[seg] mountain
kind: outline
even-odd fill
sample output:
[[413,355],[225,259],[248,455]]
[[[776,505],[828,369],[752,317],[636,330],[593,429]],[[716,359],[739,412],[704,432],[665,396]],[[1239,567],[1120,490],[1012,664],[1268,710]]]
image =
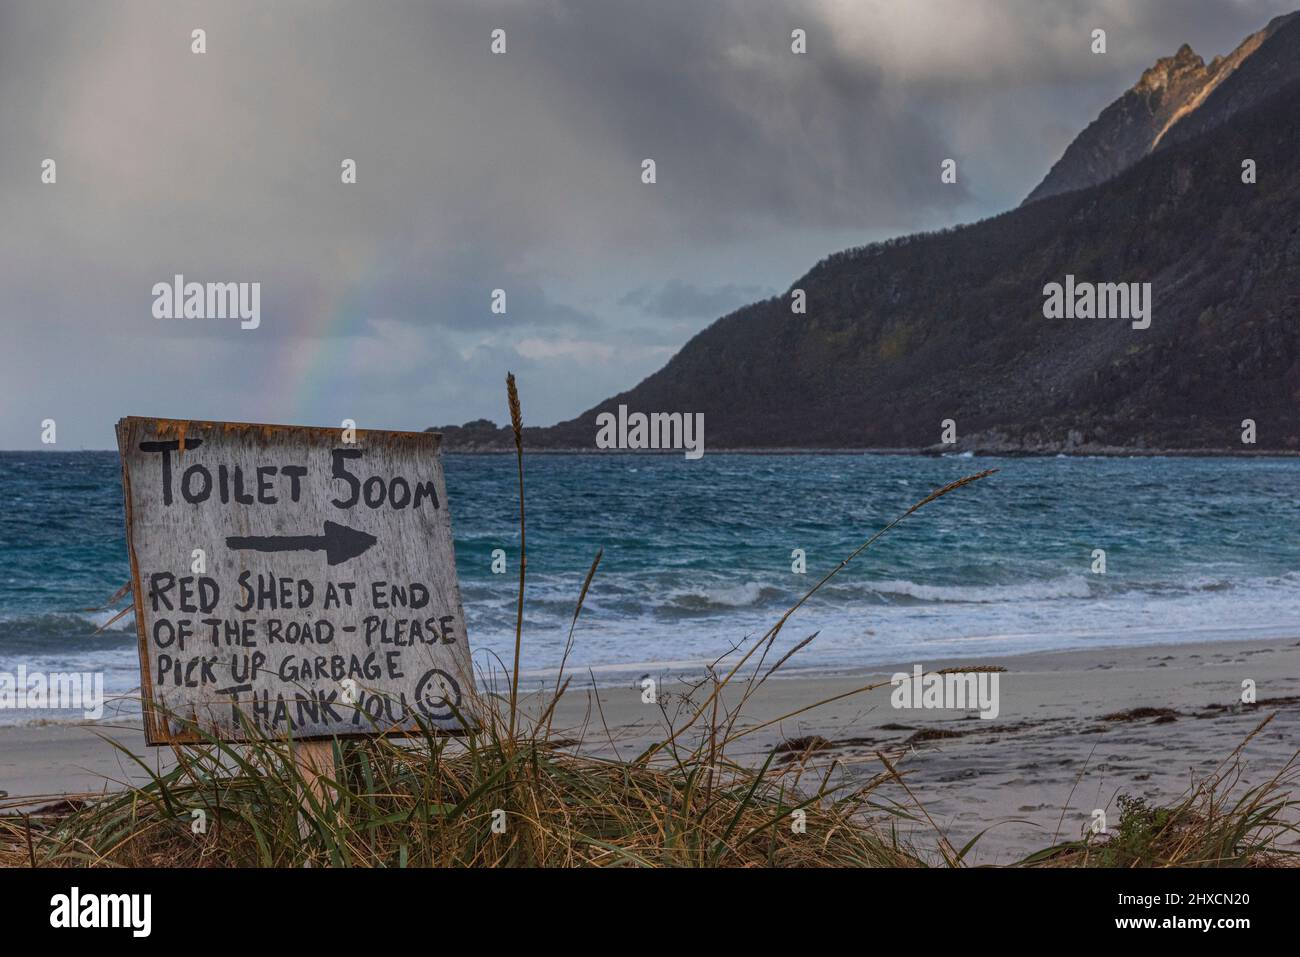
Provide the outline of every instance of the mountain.
[[[1289,81],[1289,64],[1300,60],[1300,20],[1283,21],[1192,111],[1179,118],[1154,148],[1102,183],[1044,198],[980,223],[839,252],[825,259],[792,285],[807,292],[807,314],[793,314],[789,294],[750,305],[718,320],[688,342],[668,364],[633,388],[555,427],[526,429],[526,447],[593,449],[597,414],[626,405],[633,412],[704,412],[706,448],[935,448],[943,419],[955,419],[959,449],[1035,452],[1165,449],[1300,450],[1300,163],[1300,80]],[[1137,330],[1125,319],[1045,319],[1044,288],[1069,277],[1096,283],[1151,283],[1154,304],[1150,328]],[[450,449],[510,447],[508,430],[482,422],[443,430]],[[1243,446],[1240,439],[1244,419],[1257,422],[1258,445]],[[1243,183],[1242,162],[1256,160],[1258,183]],[[1201,116],[1223,118],[1204,129],[1186,124]]]
[[1300,12],[1276,18],[1262,30],[1245,39],[1229,56],[1214,58],[1208,65],[1185,43],[1174,56],[1159,59],[1133,87],[1111,105],[1073,141],[1042,182],[1027,196],[1026,204],[1065,192],[1100,184],[1133,165],[1168,141],[1178,142],[1212,128],[1293,80],[1300,79],[1300,65],[1295,34],[1300,28]]

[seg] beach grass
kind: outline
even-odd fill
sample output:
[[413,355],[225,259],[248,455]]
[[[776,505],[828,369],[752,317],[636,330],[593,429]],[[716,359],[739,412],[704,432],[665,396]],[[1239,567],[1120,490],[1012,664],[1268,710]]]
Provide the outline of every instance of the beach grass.
[[1242,785],[1241,751],[1274,719],[1272,714],[1259,723],[1216,769],[1169,806],[1154,806],[1145,798],[1122,794],[1116,800],[1121,815],[1116,829],[1099,840],[1091,837],[1047,848],[1029,856],[1025,863],[1052,866],[1101,867],[1275,867],[1300,865],[1300,853],[1291,849],[1300,830],[1296,823],[1300,802],[1293,797],[1300,769],[1294,757],[1270,779],[1250,788]]
[[[699,751],[660,766],[595,759],[533,737],[511,741],[489,734],[459,740],[433,736],[411,743],[385,737],[334,743],[335,771],[318,781],[305,774],[287,741],[191,747],[172,771],[112,796],[44,814],[0,816],[0,866],[219,867],[253,866],[470,867],[893,867],[964,866],[976,840],[957,851],[938,828],[922,847],[924,811],[872,797],[891,770],[838,795],[822,770],[807,787],[806,765],[797,760],[776,769],[770,758],[759,767],[704,762]],[[1296,831],[1287,775],[1231,798],[1231,777],[1201,787],[1171,807],[1154,807],[1140,799],[1120,799],[1121,819],[1109,836],[1055,845],[1018,862],[1029,867],[1294,867],[1295,852],[1282,849],[1279,838]],[[918,825],[910,844],[886,818]]]
[[[518,629],[507,693],[483,692],[473,699],[462,733],[446,736],[423,724],[415,737],[376,736],[304,743],[259,734],[249,726],[247,743],[222,742],[203,732],[203,744],[173,747],[175,765],[163,774],[107,736],[104,743],[148,775],[146,783],[85,801],[63,802],[42,812],[0,814],[0,866],[274,867],[329,866],[398,867],[881,867],[966,866],[981,836],[955,848],[898,768],[900,754],[877,752],[878,770],[849,782],[832,762],[814,760],[826,742],[814,737],[781,743],[757,760],[732,758],[738,740],[832,701],[869,693],[889,683],[869,684],[758,723],[744,720],[745,706],[755,692],[816,637],[804,638],[769,664],[784,626],[803,604],[883,535],[922,508],[993,473],[985,471],[938,488],[867,540],[815,584],[762,637],[717,659],[701,682],[677,698],[675,714],[659,704],[668,730],[634,757],[622,760],[591,753],[589,742],[555,725],[556,707],[571,687],[565,669],[582,607],[602,559],[598,552],[579,591],[566,648],[552,688],[520,698],[518,682],[526,562],[521,558]],[[1019,862],[1034,867],[1272,866],[1295,863],[1280,839],[1295,833],[1294,762],[1265,784],[1242,791],[1239,760],[1247,739],[1219,768],[1171,807],[1154,807],[1140,799],[1120,799],[1121,819],[1109,834],[1051,845]],[[513,428],[521,434],[520,403],[511,378],[509,400]],[[517,442],[522,546],[523,506],[523,442]]]
[[[415,742],[378,738],[334,743],[335,770],[316,782],[304,773],[287,742],[266,740],[247,745],[214,745],[186,749],[180,765],[142,786],[49,819],[5,819],[3,861],[11,866],[37,865],[188,866],[545,866],[914,866],[920,861],[899,843],[857,823],[870,790],[834,798],[815,786],[805,794],[794,775],[685,759],[658,767],[578,756],[539,737],[508,738],[490,731],[458,739],[433,736]],[[789,826],[797,810],[807,814],[806,833],[797,833]],[[193,822],[202,818],[205,833],[195,835]]]

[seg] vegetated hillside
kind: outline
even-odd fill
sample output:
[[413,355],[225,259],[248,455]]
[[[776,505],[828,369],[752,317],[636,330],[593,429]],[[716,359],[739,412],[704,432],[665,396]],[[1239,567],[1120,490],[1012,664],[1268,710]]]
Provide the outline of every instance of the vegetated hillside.
[[[1294,84],[1204,135],[1163,149],[1101,186],[1052,197],[973,225],[841,252],[826,259],[793,285],[807,291],[807,315],[792,314],[789,295],[758,303],[724,317],[690,340],[667,365],[638,385],[553,428],[527,430],[529,447],[594,449],[595,415],[624,403],[633,411],[704,412],[707,448],[924,448],[938,444],[942,419],[955,419],[962,448],[1045,452],[1099,447],[1241,449],[1241,420],[1258,422],[1258,449],[1300,449],[1300,113],[1300,84]],[[1149,330],[1135,330],[1123,319],[1045,319],[1043,287],[1068,275],[1090,282],[1153,282],[1154,316]],[[508,432],[480,422],[477,428],[446,428],[448,449],[507,447]],[[1242,159],[1257,161],[1258,183],[1242,183]]]
[[[796,284],[808,293],[808,314],[792,315],[788,296],[759,303],[721,319],[691,340],[665,368],[574,420],[529,436],[534,445],[593,447],[596,414],[625,404],[635,411],[703,411],[709,447],[927,447],[938,442],[941,419],[955,418],[964,447],[1040,449],[1082,444],[1144,448],[1240,448],[1240,422],[1256,419],[1261,448],[1300,447],[1300,166],[1294,159],[1300,144],[1300,86],[1293,86],[1202,137],[1162,150],[1102,186],[1045,200],[975,225],[841,253],[826,259]],[[1154,314],[1150,330],[1136,330],[1123,319],[1044,319],[1042,287],[1069,274],[1083,282],[1153,282]],[[1241,160],[1256,159],[1259,183],[1242,183]]]
[[1300,77],[1300,14],[1292,14],[1272,20],[1265,28],[1247,38],[1227,57],[1215,57],[1208,65],[1185,43],[1173,57],[1162,58],[1142,75],[1137,84],[1112,103],[1072,143],[1025,203],[1105,182],[1164,145],[1183,141],[1219,125],[1236,113],[1257,104]]

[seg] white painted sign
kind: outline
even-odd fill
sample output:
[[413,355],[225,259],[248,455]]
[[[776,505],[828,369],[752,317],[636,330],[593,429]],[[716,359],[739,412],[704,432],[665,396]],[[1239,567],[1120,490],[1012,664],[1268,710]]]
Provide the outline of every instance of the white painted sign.
[[472,723],[473,673],[456,572],[450,517],[436,434],[348,430],[307,428],[128,417],[116,426],[123,467],[127,533],[135,593],[146,737],[150,744],[199,741],[195,726],[228,741],[260,736],[308,738],[418,732],[420,726],[457,731]]

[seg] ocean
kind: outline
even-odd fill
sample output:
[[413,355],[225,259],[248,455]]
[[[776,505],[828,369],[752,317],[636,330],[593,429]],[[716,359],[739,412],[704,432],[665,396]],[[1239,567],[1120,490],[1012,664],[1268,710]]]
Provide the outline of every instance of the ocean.
[[[523,651],[524,669],[544,676],[559,663],[583,580],[598,549],[605,550],[575,633],[569,669],[604,682],[631,681],[644,672],[688,671],[765,632],[795,600],[867,538],[934,488],[987,467],[999,473],[926,506],[849,565],[786,624],[776,654],[813,633],[818,636],[791,664],[791,673],[839,671],[952,657],[988,659],[1019,652],[1234,638],[1293,638],[1300,634],[1300,501],[1290,490],[1300,477],[1300,460],[1200,458],[989,458],[874,455],[709,455],[696,462],[674,455],[537,455],[526,458],[528,560]],[[118,459],[114,452],[0,452],[0,671],[103,671],[108,693],[129,696],[140,685],[132,615],[95,635],[112,612],[92,612],[129,580]],[[513,456],[447,455],[444,460],[469,637],[479,668],[498,668],[512,656],[518,571],[517,488]],[[493,574],[493,550],[507,553],[506,573]],[[804,550],[806,574],[792,572],[793,550]],[[1105,550],[1105,574],[1094,573],[1094,549]],[[22,714],[0,710],[0,724]]]

